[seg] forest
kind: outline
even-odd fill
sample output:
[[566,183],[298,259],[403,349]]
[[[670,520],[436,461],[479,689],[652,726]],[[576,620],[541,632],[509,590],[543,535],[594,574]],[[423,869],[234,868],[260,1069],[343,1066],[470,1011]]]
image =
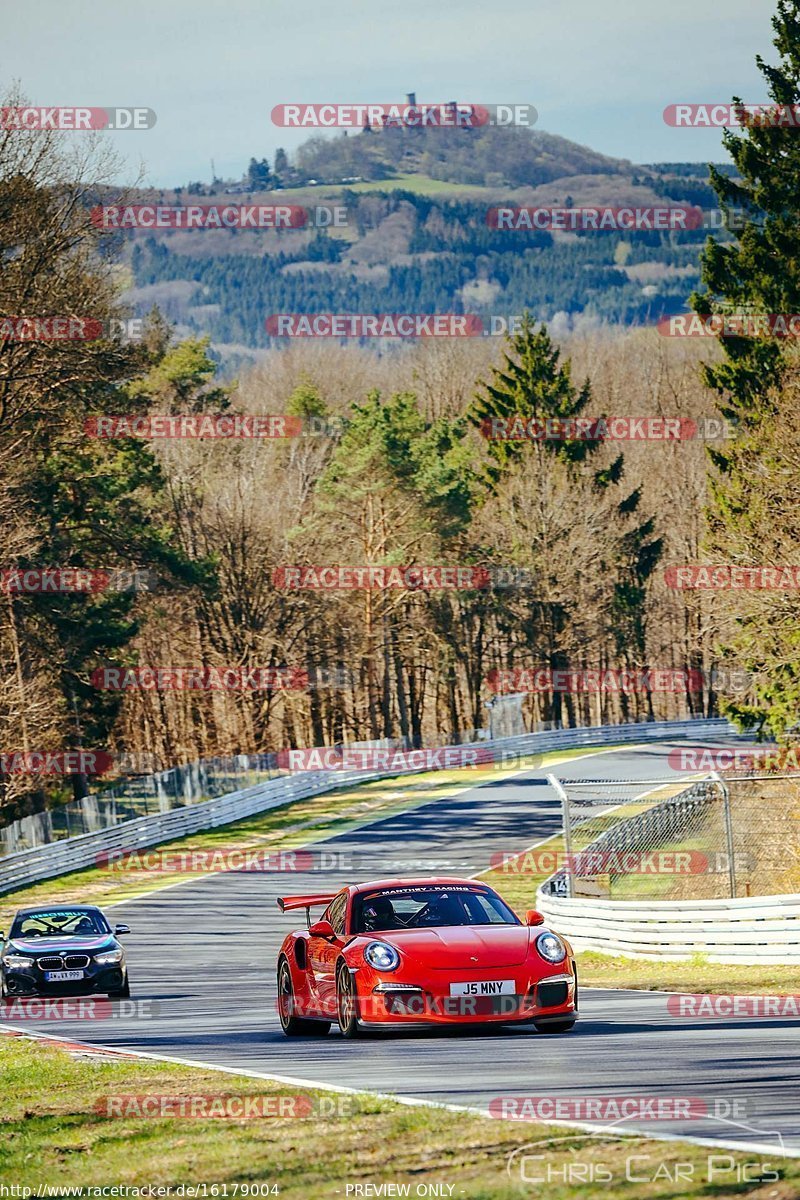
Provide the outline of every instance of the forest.
[[[664,310],[632,295],[629,269],[665,255],[683,274],[671,277],[676,308],[712,313],[800,311],[796,175],[800,154],[792,130],[756,128],[723,136],[736,172],[711,169],[708,182],[721,209],[751,214],[741,230],[676,246],[651,238],[579,238],[557,246],[543,233],[514,253],[499,245],[471,203],[397,195],[360,197],[354,205],[366,233],[399,214],[408,221],[410,257],[379,280],[279,270],[296,260],[286,254],[266,271],[259,255],[193,258],[154,239],[134,246],[131,266],[139,284],[193,277],[208,307],[205,330],[187,334],[153,307],[140,337],[0,339],[0,518],[5,535],[0,616],[0,747],[5,755],[91,750],[167,766],[216,755],[389,739],[412,748],[469,740],[490,723],[487,707],[503,692],[521,690],[525,723],[583,724],[726,712],[756,729],[790,738],[797,722],[797,591],[676,586],[686,564],[782,564],[796,556],[800,441],[797,347],[766,333],[711,339],[668,338],[638,324]],[[90,317],[103,331],[124,325],[129,246],[92,223],[90,209],[117,169],[102,144],[65,145],[55,133],[0,131],[0,314]],[[528,314],[511,337],[412,340],[380,346],[324,340],[270,346],[234,378],[220,370],[215,337],[255,343],[268,311],[396,311],[448,311],[471,279],[462,252],[494,283],[490,309]],[[290,418],[291,436],[97,436],[102,417],[239,416],[239,429],[280,427],[257,419],[269,413]],[[694,432],[676,438],[486,437],[493,419],[589,423],[614,417],[659,418]],[[92,782],[82,771],[60,779],[9,770],[0,779],[0,806],[6,817],[85,792]],[[435,569],[450,583],[287,587],[287,570],[328,568]],[[589,328],[560,327],[543,313],[592,306],[599,320]],[[300,253],[324,267],[339,262],[335,239],[317,235]],[[767,76],[774,97],[797,85],[784,34],[782,64]],[[57,589],[23,582],[56,570],[73,580]],[[630,686],[596,685],[624,675]]]

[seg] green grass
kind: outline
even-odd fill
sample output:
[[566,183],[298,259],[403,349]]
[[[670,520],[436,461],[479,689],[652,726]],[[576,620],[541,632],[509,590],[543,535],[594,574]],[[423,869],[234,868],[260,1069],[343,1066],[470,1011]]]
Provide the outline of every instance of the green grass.
[[710,962],[701,954],[680,962],[623,958],[591,951],[580,952],[577,961],[580,981],[584,986],[717,994],[800,994],[800,967],[755,965],[751,966],[729,965]]
[[404,174],[390,179],[378,181],[369,181],[345,186],[356,192],[404,190],[423,195],[443,195],[448,194],[477,197],[490,196],[497,190],[478,185],[468,185],[439,180],[424,175],[414,174]]
[[284,189],[269,194],[270,202],[279,203],[283,197],[313,203],[326,199],[340,198],[344,190],[360,193],[377,192],[390,192],[394,190],[403,190],[422,195],[463,195],[477,198],[493,196],[498,190],[478,185],[468,185],[439,180],[420,174],[402,174],[387,179],[370,181],[366,180],[355,184],[323,184]]
[[[347,1184],[410,1184],[412,1197],[420,1184],[452,1186],[451,1197],[475,1200],[515,1200],[528,1195],[587,1200],[666,1200],[694,1196],[746,1196],[762,1200],[796,1196],[800,1187],[800,1161],[753,1153],[731,1155],[736,1164],[766,1158],[780,1174],[780,1181],[737,1188],[733,1165],[710,1186],[706,1183],[708,1150],[684,1143],[666,1143],[644,1138],[589,1138],[577,1131],[430,1108],[405,1106],[366,1095],[349,1096],[167,1063],[70,1054],[56,1044],[0,1036],[0,1078],[4,1111],[0,1123],[0,1183],[37,1190],[42,1186],[167,1186],[207,1184],[209,1197],[213,1185],[227,1186],[232,1197],[234,1185],[277,1184],[284,1200],[322,1200],[345,1195]],[[300,1094],[305,1109],[325,1104],[327,1116],[262,1116],[250,1119],[108,1116],[108,1105],[120,1096],[179,1098],[222,1096],[264,1104],[282,1102],[292,1111]],[[547,1143],[528,1152],[546,1156],[538,1166],[559,1176],[574,1161],[612,1172],[615,1181],[532,1189],[505,1171],[510,1154],[539,1140]],[[626,1183],[625,1162],[635,1154],[636,1175],[661,1176],[655,1183]],[[691,1164],[693,1182],[672,1183],[676,1163]]]

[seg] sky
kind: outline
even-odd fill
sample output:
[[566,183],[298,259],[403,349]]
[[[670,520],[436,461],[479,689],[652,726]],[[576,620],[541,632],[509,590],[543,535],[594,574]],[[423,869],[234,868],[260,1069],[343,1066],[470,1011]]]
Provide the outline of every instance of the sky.
[[272,159],[278,145],[292,151],[309,133],[275,128],[269,114],[276,103],[400,102],[410,90],[425,102],[530,103],[539,111],[538,127],[607,154],[636,162],[724,160],[719,130],[669,128],[662,117],[664,106],[674,103],[728,102],[734,94],[751,103],[768,98],[754,60],[757,52],[772,62],[772,0],[727,0],[724,8],[685,0],[656,5],[638,0],[562,0],[561,4],[539,0],[405,0],[395,5],[386,0],[141,0],[133,6],[89,0],[40,0],[26,5],[0,0],[0,91],[17,79],[33,105],[138,106],[154,109],[158,119],[153,129],[106,134],[127,166],[119,181],[133,180],[143,166],[146,183],[163,187],[211,177],[211,160],[220,178],[240,178],[251,157]]

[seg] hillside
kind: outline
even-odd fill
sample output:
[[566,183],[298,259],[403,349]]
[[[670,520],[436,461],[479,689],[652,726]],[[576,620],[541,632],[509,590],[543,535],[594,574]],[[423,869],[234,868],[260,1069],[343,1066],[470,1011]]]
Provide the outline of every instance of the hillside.
[[364,180],[384,180],[400,173],[421,175],[446,182],[496,188],[534,186],[568,175],[609,174],[630,171],[631,163],[610,158],[566,139],[537,130],[483,127],[474,129],[453,129],[393,128],[332,137],[313,137],[298,150],[296,168],[300,178],[314,178],[321,182],[333,182],[358,177]]
[[499,203],[548,207],[689,204],[711,209],[714,200],[703,165],[682,163],[638,167],[542,132],[513,129],[457,130],[388,130],[309,140],[283,169],[279,186],[258,192],[236,182],[140,194],[136,199],[167,204],[219,202],[345,206],[348,216],[343,228],[282,230],[137,231],[124,235],[132,285],[124,298],[140,313],[156,302],[183,333],[208,332],[221,357],[269,346],[264,323],[270,314],[336,312],[477,312],[487,321],[529,310],[537,319],[571,325],[585,320],[627,325],[648,324],[685,307],[685,298],[697,281],[697,258],[707,232],[508,232],[489,228],[486,210]]

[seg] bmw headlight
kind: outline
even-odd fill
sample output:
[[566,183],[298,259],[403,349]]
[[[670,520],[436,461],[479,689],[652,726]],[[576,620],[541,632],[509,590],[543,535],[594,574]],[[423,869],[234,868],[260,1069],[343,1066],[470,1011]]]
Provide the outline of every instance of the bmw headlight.
[[116,964],[122,960],[123,954],[122,949],[118,949],[105,953],[95,955],[95,962],[100,966]]
[[3,966],[11,969],[27,967],[32,964],[32,960],[28,957],[13,954],[2,957],[2,962]]
[[560,938],[555,934],[551,932],[544,932],[537,937],[536,946],[539,954],[547,961],[553,963],[560,963],[566,958],[566,948]]
[[364,952],[364,957],[368,964],[377,970],[384,971],[393,971],[400,965],[400,957],[395,948],[390,945],[377,941],[369,943]]

